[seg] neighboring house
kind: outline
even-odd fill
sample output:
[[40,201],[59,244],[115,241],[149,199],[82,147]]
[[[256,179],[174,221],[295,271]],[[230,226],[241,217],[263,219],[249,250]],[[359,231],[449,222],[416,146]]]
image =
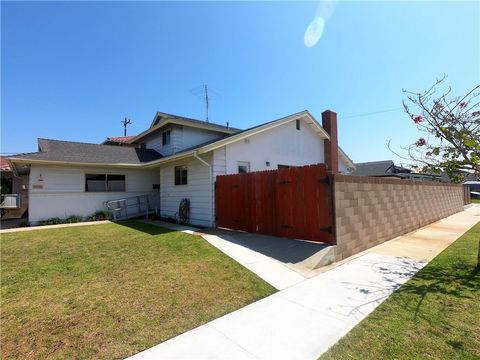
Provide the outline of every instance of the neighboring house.
[[27,217],[28,201],[28,173],[19,169],[15,177],[15,175],[6,157],[0,155],[0,162],[1,192],[0,207],[2,210],[2,220],[9,219],[18,219]]
[[414,172],[410,169],[395,165],[392,160],[387,160],[381,161],[359,163],[355,163],[356,170],[350,174],[357,176],[382,177],[392,177],[420,181],[431,181],[444,182],[449,181],[448,178],[442,175],[418,173]]
[[155,206],[163,217],[172,217],[177,213],[181,199],[186,198],[190,199],[190,223],[198,225],[213,226],[215,222],[214,197],[215,176],[245,172],[277,169],[283,167],[325,163],[331,172],[347,173],[355,168],[348,156],[338,147],[335,112],[327,111],[322,114],[323,128],[307,110],[248,129],[243,130],[159,112],[148,129],[133,137],[108,138],[102,145],[43,139],[38,140],[39,152],[8,157],[15,171],[29,171],[29,220],[33,222],[52,217],[64,218],[70,215],[87,216],[96,211],[105,209],[103,202],[131,196],[148,194],[157,200]]

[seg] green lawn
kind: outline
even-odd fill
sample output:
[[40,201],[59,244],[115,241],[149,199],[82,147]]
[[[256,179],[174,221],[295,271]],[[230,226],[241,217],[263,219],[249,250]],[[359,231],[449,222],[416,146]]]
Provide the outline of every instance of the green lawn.
[[480,203],[480,199],[476,198],[474,200],[472,197],[471,202],[474,203]]
[[273,293],[275,289],[210,245],[200,237],[133,222],[2,234],[1,239],[1,358],[35,358],[39,359],[52,358],[70,359],[89,358],[124,358]]
[[331,359],[480,359],[480,269],[475,267],[480,236],[480,223],[479,223],[439,255],[382,304],[329,351],[321,357],[322,360]]

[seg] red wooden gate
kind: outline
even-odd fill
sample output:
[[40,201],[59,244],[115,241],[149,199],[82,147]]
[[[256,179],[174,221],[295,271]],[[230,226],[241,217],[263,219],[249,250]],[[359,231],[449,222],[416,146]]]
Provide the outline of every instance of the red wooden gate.
[[325,164],[316,165],[242,174],[217,176],[215,190],[216,220],[217,226],[232,229],[296,239],[302,239],[328,243],[332,241],[331,202],[331,194]]

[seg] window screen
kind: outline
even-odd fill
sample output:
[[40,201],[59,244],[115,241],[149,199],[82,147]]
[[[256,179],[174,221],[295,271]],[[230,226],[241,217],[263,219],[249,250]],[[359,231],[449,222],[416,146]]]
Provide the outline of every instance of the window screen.
[[126,192],[126,180],[125,182],[126,177],[125,175],[103,174],[85,174],[85,181],[86,185],[85,190],[87,192]]
[[125,175],[117,175],[107,174],[107,191],[110,192],[125,192]]
[[175,185],[186,185],[188,182],[188,173],[187,166],[176,166],[175,169]]
[[162,133],[162,144],[163,146],[168,145],[170,144],[171,132],[170,130],[169,130]]
[[106,190],[106,175],[104,174],[86,174],[86,192],[105,192]]

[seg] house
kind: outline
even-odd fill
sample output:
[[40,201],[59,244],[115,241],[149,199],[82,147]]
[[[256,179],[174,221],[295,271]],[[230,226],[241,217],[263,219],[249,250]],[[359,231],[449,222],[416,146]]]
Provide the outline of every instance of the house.
[[2,209],[1,218],[2,220],[26,218],[27,217],[28,201],[28,174],[24,171],[17,171],[16,177],[9,162],[6,157],[0,155],[0,167],[1,193],[0,208]]
[[449,181],[447,175],[428,174],[415,172],[410,169],[395,165],[392,160],[386,160],[384,161],[367,162],[359,163],[355,163],[356,169],[350,174],[356,176],[383,177],[390,177],[420,181],[430,181],[445,182]]
[[188,198],[190,202],[190,223],[202,226],[213,226],[215,222],[214,187],[216,176],[221,175],[264,170],[272,170],[283,167],[325,163],[330,171],[346,173],[355,168],[353,162],[338,146],[336,113],[326,110],[322,115],[322,125],[307,111],[303,111],[244,130],[160,112],[156,114],[149,128],[137,135],[129,138],[117,137],[109,138],[101,144],[94,144],[44,139],[38,139],[38,152],[12,156],[8,159],[16,173],[28,173],[29,221],[34,222],[53,217],[65,218],[71,215],[87,216],[98,210],[105,210],[105,201],[140,195],[148,195],[155,200],[153,206],[165,217],[174,217],[183,198]]

